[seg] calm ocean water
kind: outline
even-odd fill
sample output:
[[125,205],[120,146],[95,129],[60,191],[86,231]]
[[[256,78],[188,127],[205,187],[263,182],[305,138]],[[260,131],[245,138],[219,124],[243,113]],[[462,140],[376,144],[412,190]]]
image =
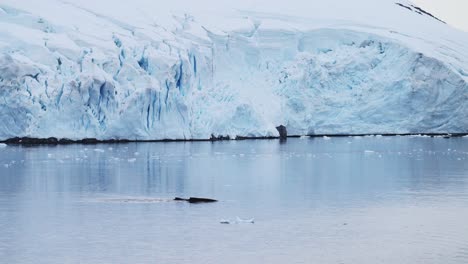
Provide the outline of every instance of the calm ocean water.
[[[275,140],[177,143],[139,143],[86,146],[81,145],[29,147],[9,146],[0,149],[0,263],[189,263],[194,264],[229,263],[412,263],[468,263],[468,138],[382,137],[354,137],[350,138],[289,139],[285,144]],[[176,196],[196,196],[219,199],[215,204],[192,204],[171,201]],[[255,224],[235,221],[238,217],[242,219],[255,219]],[[229,220],[231,224],[219,224],[222,219]]]

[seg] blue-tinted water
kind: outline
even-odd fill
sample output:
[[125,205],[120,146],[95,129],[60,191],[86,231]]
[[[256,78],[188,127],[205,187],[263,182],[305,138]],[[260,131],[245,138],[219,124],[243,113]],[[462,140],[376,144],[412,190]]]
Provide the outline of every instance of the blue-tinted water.
[[[207,143],[149,143],[85,146],[0,147],[0,263],[286,263],[468,263],[468,138],[376,137],[308,139],[290,139],[282,145],[279,141],[238,141]],[[189,204],[171,201],[176,196],[199,196],[220,199],[216,204]],[[235,222],[236,218],[255,218],[255,224]],[[219,224],[221,219],[231,220],[231,225]]]

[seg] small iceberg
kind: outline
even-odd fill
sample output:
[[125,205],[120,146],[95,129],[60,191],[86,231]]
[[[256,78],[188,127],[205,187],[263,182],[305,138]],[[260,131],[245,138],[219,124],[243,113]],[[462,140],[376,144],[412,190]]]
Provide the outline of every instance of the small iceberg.
[[7,144],[3,143],[0,143],[0,148],[4,148],[7,147]]

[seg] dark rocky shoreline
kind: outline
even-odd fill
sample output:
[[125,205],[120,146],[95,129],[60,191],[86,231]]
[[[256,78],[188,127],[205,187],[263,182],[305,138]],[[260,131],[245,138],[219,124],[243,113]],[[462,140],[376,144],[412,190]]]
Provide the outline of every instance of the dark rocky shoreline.
[[[173,139],[151,140],[112,139],[106,140],[101,140],[94,138],[87,138],[79,140],[63,139],[59,139],[54,137],[46,138],[14,137],[0,142],[10,145],[59,145],[80,144],[84,145],[105,144],[130,143],[143,142],[209,142],[235,140],[272,140],[292,138],[298,138],[302,135],[290,135],[286,138],[274,137],[250,137],[238,136],[235,138],[231,138],[228,136],[213,136],[208,139]],[[375,136],[381,136],[385,137],[396,136],[423,136],[438,137],[451,138],[468,136],[468,133],[455,133],[451,134],[447,133],[410,133],[406,134],[326,134],[304,135],[312,138],[327,137],[340,137]]]

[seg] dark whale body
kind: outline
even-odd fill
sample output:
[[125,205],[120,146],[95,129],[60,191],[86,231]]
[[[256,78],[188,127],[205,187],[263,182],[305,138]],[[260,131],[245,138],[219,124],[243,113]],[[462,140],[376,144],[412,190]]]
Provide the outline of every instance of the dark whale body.
[[191,203],[210,203],[217,202],[217,200],[207,198],[203,198],[191,197],[188,199],[177,197],[173,200],[176,201],[185,201]]

